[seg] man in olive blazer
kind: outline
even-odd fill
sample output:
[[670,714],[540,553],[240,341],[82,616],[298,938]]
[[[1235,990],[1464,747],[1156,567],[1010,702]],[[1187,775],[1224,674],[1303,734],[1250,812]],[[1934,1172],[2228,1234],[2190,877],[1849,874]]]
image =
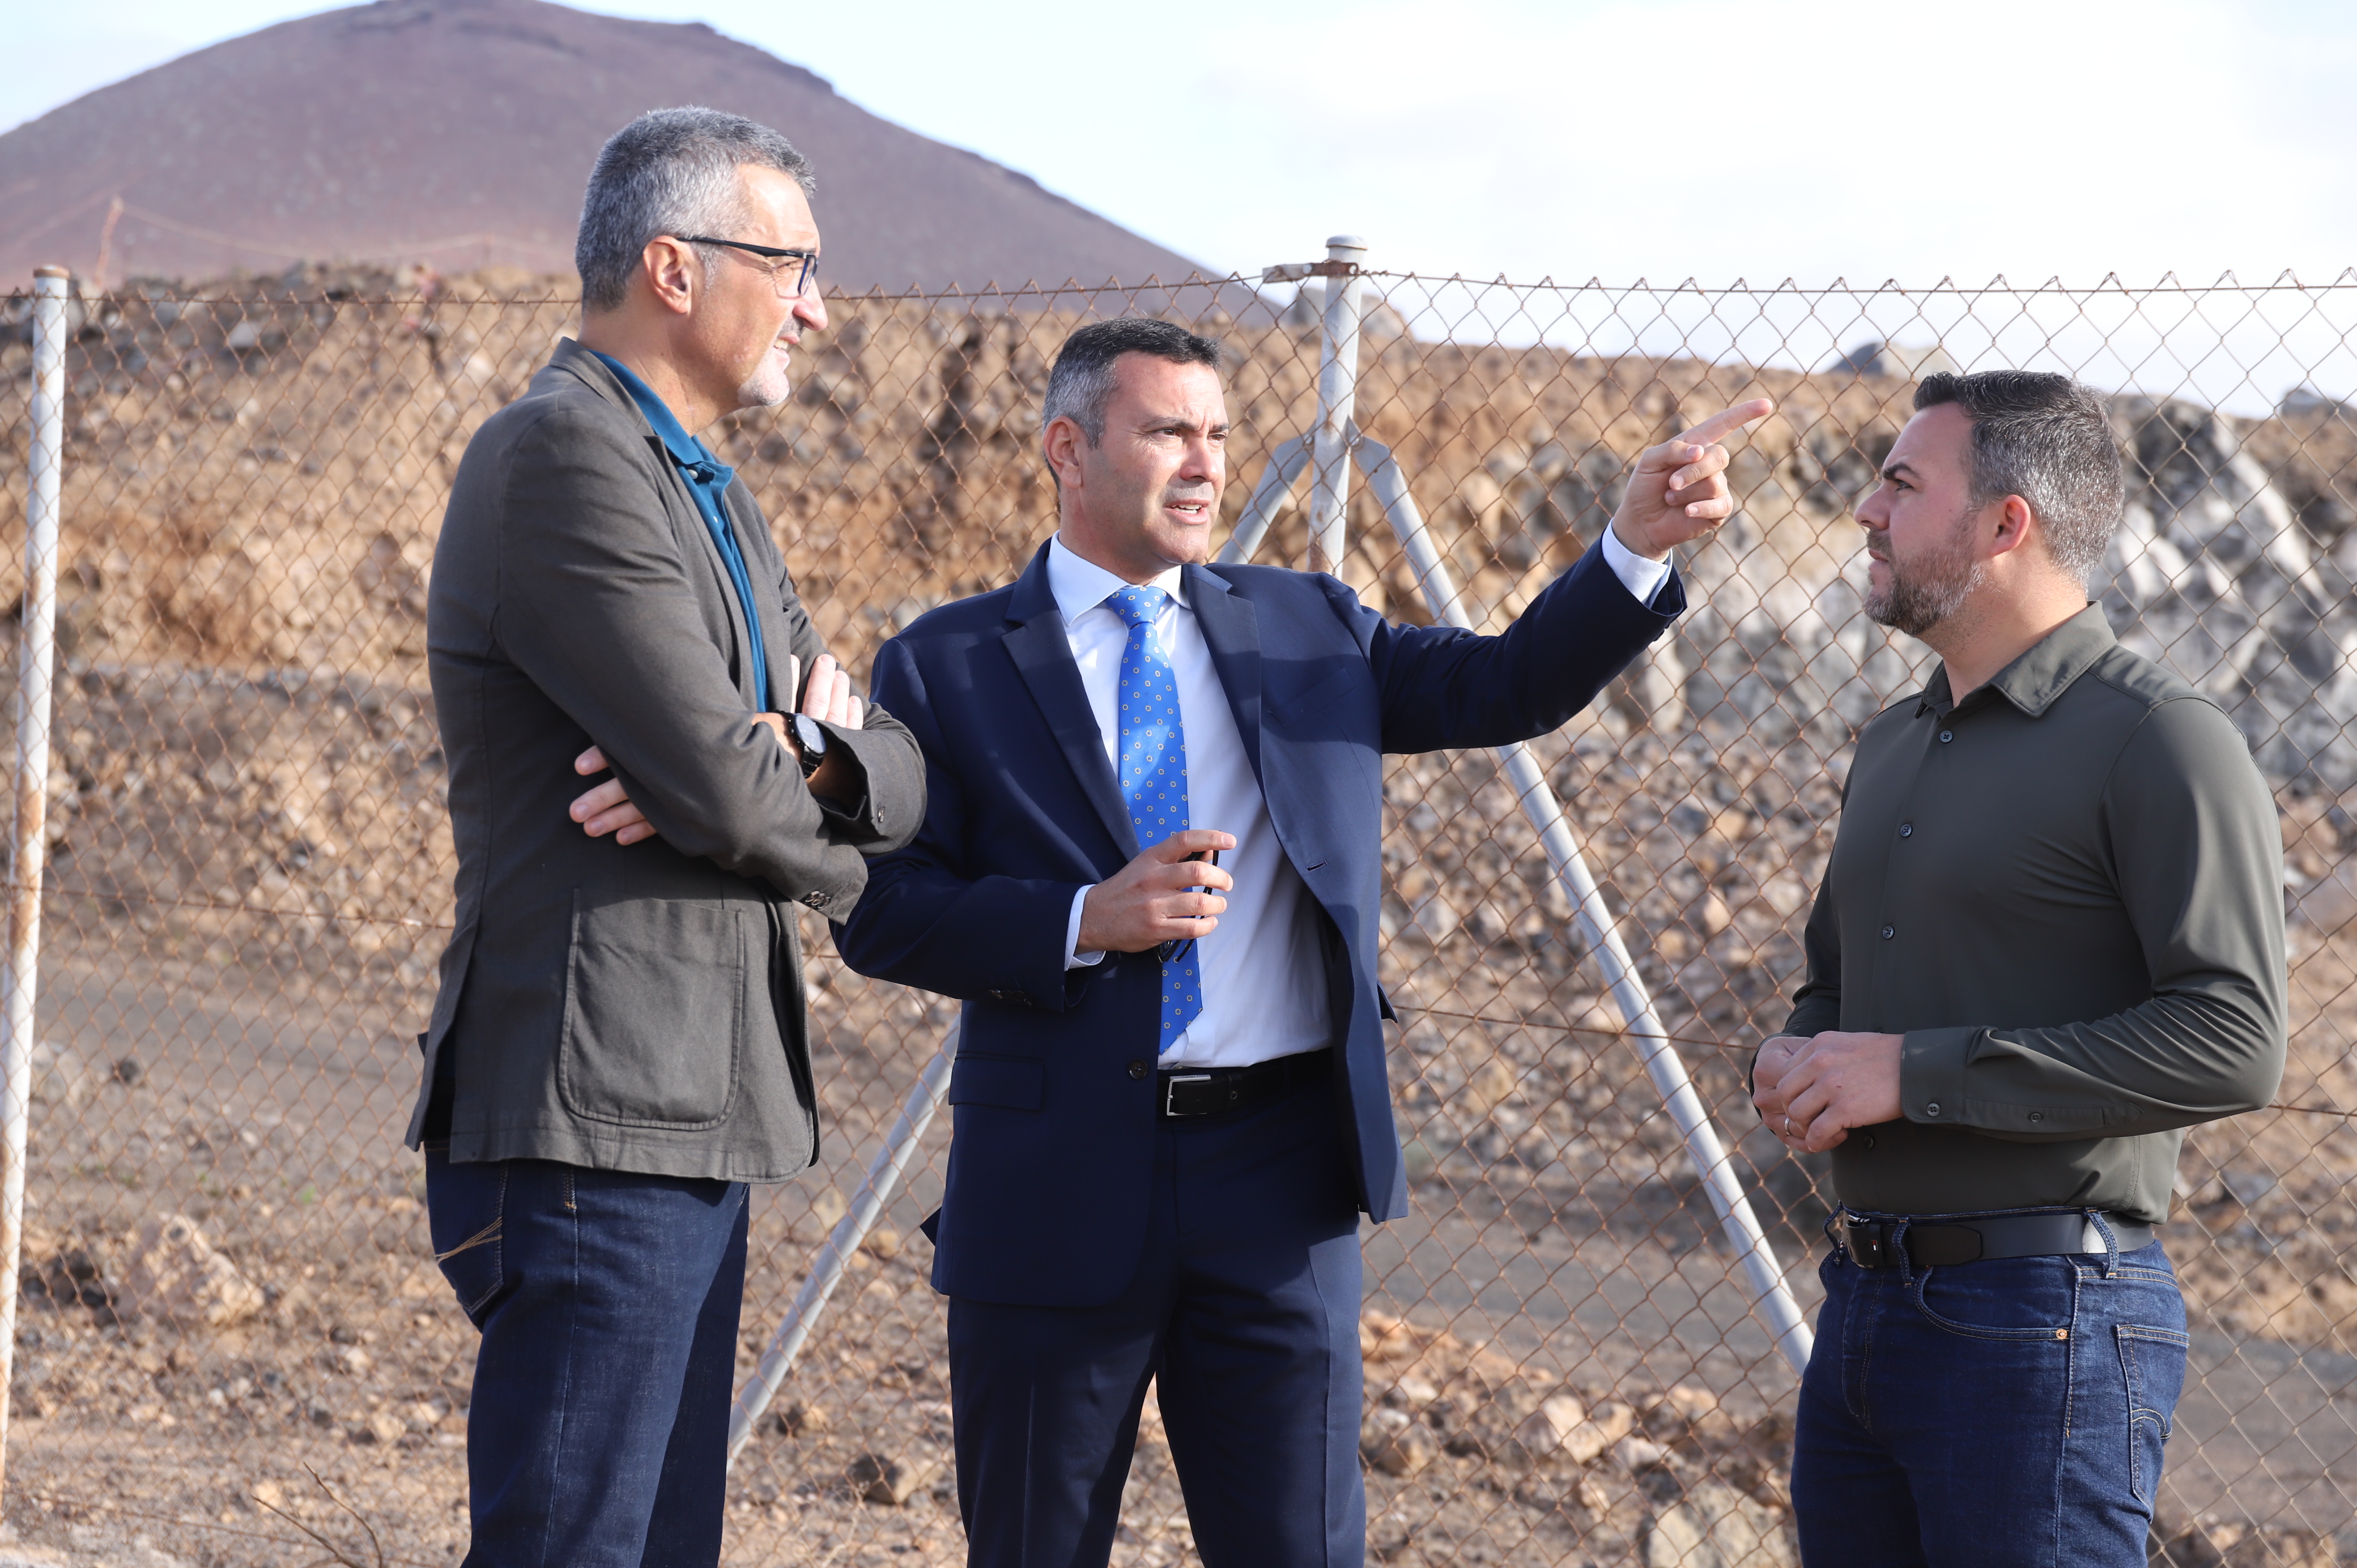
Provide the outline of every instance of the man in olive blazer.
[[425,1149],[433,1246],[460,1304],[484,1333],[468,1424],[474,1564],[706,1564],[716,1562],[750,1183],[783,1181],[811,1165],[818,1142],[794,908],[846,915],[866,887],[866,856],[905,844],[924,813],[922,759],[906,729],[879,711],[861,717],[810,623],[752,495],[693,434],[738,408],[782,400],[788,351],[805,328],[823,328],[805,165],[776,132],[707,110],[645,115],[609,142],[592,177],[578,248],[586,300],[580,341],[563,340],[522,398],[486,421],[463,458],[437,549],[428,608],[429,664],[447,759],[457,863],[456,931],[445,955],[409,1143]]

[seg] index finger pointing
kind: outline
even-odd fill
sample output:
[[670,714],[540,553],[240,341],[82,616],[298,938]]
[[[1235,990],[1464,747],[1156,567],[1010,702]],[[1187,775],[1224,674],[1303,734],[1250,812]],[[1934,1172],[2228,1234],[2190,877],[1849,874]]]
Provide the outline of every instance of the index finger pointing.
[[1772,400],[1759,398],[1736,405],[1705,419],[1678,436],[1676,440],[1707,446],[1723,435],[1762,420],[1775,411]]

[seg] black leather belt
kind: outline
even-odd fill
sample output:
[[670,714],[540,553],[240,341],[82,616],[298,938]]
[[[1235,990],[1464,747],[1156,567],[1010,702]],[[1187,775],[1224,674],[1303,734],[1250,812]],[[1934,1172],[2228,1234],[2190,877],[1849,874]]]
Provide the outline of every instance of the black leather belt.
[[1255,1107],[1300,1084],[1326,1078],[1331,1071],[1333,1053],[1331,1047],[1275,1058],[1239,1069],[1176,1069],[1160,1071],[1157,1111],[1161,1119],[1191,1119],[1236,1113]]
[[[1996,1217],[1969,1219],[1937,1219],[1907,1222],[1904,1238],[1910,1262],[1917,1268],[1949,1266],[1975,1261],[2103,1251],[2102,1235],[2083,1212]],[[1893,1268],[1898,1262],[1891,1242],[1900,1222],[1864,1219],[1843,1213],[1835,1218],[1835,1231],[1854,1263],[1867,1269]],[[2122,1252],[2134,1251],[2152,1242],[2154,1228],[2107,1212],[2103,1216]]]

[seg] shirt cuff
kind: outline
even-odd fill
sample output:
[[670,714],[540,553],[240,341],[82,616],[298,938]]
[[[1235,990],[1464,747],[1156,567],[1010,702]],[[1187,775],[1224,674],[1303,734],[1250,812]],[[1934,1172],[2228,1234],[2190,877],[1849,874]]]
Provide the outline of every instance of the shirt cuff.
[[1977,1026],[1948,1026],[1908,1031],[1902,1036],[1900,1072],[1901,1115],[1918,1124],[1962,1126],[1969,1124],[1965,1111],[1966,1069],[1974,1047],[1985,1031]]
[[1071,905],[1064,954],[1064,969],[1068,971],[1095,965],[1103,960],[1105,953],[1102,950],[1087,954],[1076,953],[1085,897],[1092,889],[1092,885],[1085,885],[1077,889]]
[[1606,564],[1640,604],[1650,606],[1673,570],[1669,562],[1653,560],[1636,553],[1620,542],[1609,522],[1601,535],[1601,550]]

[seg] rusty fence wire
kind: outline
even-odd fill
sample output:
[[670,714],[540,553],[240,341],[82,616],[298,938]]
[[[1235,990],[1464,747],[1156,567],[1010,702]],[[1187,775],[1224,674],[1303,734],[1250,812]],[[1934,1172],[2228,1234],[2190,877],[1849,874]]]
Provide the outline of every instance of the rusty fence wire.
[[[422,614],[446,488],[470,432],[522,387],[576,312],[554,280],[303,268],[275,279],[77,292],[71,305],[42,975],[7,1471],[9,1520],[26,1540],[202,1563],[316,1562],[321,1536],[359,1562],[451,1563],[464,1537],[464,1433],[474,1340],[429,1257],[418,1163],[399,1146],[454,869]],[[2062,368],[2111,393],[2132,495],[2104,599],[2125,639],[2182,671],[2234,715],[2276,791],[2287,849],[2295,1016],[2283,1104],[2190,1135],[2166,1235],[2190,1302],[2194,1363],[2169,1457],[2159,1541],[2176,1563],[2323,1565],[2357,1552],[2357,274],[2323,285],[1770,289],[1488,284],[1365,273],[1355,420],[1391,451],[1474,620],[1499,628],[1598,534],[1635,452],[1724,403],[1765,391],[1781,408],[1737,453],[1738,516],[1685,562],[1695,610],[1591,712],[1534,747],[1803,1306],[1813,1314],[1824,1173],[1759,1130],[1741,1091],[1742,1050],[1782,1022],[1856,727],[1927,672],[1926,651],[1863,617],[1860,536],[1851,517],[1931,368]],[[1402,1015],[1392,1065],[1415,1213],[1368,1233],[1366,1455],[1373,1554],[1387,1563],[1792,1563],[1785,1488],[1793,1383],[1496,757],[1396,757],[1387,770],[1383,979]],[[1323,289],[1230,280],[833,300],[786,406],[737,418],[714,441],[759,493],[818,626],[854,670],[917,613],[1008,580],[1053,524],[1034,438],[1048,363],[1078,321],[1135,312],[1188,320],[1228,345],[1232,522],[1270,451],[1315,422]],[[957,1561],[940,1306],[915,1223],[939,1199],[946,1119],[924,1141],[731,1475],[732,1563]],[[742,1360],[748,1374],[955,1009],[850,973],[805,924],[824,1147],[813,1173],[757,1197]],[[1151,1405],[1114,1561],[1160,1567],[1195,1555]],[[1415,572],[1374,496],[1353,489],[1338,574],[1386,614],[1426,619]],[[29,302],[11,297],[0,341],[6,515],[25,515]],[[1300,565],[1310,549],[1308,482],[1277,511],[1255,559]],[[12,542],[0,603],[24,601]]]

